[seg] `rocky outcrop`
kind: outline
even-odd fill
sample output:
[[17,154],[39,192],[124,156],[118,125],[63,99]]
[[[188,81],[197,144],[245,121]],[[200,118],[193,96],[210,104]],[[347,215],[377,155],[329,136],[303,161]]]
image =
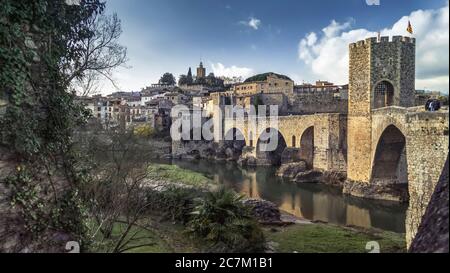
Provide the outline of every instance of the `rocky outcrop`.
[[447,161],[434,193],[428,206],[425,214],[422,219],[418,232],[411,245],[410,252],[417,253],[449,253],[449,160],[447,157]]
[[243,201],[245,205],[250,207],[253,215],[260,223],[265,224],[278,224],[282,223],[281,217],[281,213],[278,207],[273,203],[265,200],[255,199],[247,199]]
[[278,170],[276,174],[280,177],[290,180],[297,183],[315,183],[322,182],[323,178],[322,176],[322,172],[315,170],[308,170],[306,162],[300,160],[299,162],[283,164]]
[[322,177],[322,172],[314,170],[309,170],[307,171],[301,172],[297,174],[293,180],[294,182],[299,183],[318,183],[321,181]]
[[276,175],[283,178],[293,181],[297,183],[321,183],[332,186],[336,187],[343,188],[344,184],[346,180],[346,175],[344,172],[326,171],[323,172],[318,170],[309,170],[306,161],[299,161],[297,162],[287,163],[280,166],[280,167],[277,171]]
[[255,166],[257,165],[257,161],[255,155],[255,149],[256,148],[247,146],[243,148],[242,153],[237,162],[241,166]]
[[307,167],[305,162],[301,161],[302,162],[290,163],[281,165],[276,174],[277,176],[288,179],[294,179],[297,175],[298,174],[306,171]]
[[366,183],[347,180],[344,184],[343,193],[358,197],[370,199],[385,200],[399,202],[407,202],[409,199],[408,188],[408,184],[381,184],[374,182],[370,183]]

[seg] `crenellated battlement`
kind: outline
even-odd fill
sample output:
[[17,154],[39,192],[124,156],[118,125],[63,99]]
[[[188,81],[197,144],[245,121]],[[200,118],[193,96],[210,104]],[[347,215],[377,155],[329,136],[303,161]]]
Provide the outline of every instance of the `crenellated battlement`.
[[411,37],[403,36],[394,36],[390,37],[388,36],[383,36],[379,39],[376,37],[372,37],[364,39],[366,40],[362,40],[349,44],[350,48],[364,47],[373,44],[395,43],[415,44],[416,43],[416,39]]

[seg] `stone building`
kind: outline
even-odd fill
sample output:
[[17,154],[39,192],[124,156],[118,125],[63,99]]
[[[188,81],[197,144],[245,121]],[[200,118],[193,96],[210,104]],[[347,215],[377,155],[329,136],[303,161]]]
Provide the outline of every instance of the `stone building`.
[[304,83],[300,85],[295,85],[294,88],[294,92],[297,93],[309,93],[327,91],[338,91],[343,87],[327,81],[323,81],[319,80],[314,84]]
[[279,93],[288,94],[292,94],[294,89],[294,83],[289,77],[274,73],[270,72],[268,73],[260,74],[247,79],[242,83],[234,85],[232,89],[236,95],[245,95],[264,94]]

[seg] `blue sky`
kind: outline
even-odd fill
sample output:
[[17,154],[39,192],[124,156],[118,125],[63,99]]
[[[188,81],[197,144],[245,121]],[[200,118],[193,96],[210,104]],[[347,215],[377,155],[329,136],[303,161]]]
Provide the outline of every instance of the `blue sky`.
[[[375,35],[379,30],[384,35],[407,35],[406,28],[408,19],[412,21],[413,27],[417,26],[418,51],[416,88],[438,89],[448,92],[448,1],[440,0],[411,0],[407,1],[393,0],[380,0],[380,6],[368,6],[365,0],[348,0],[338,1],[326,0],[304,1],[282,0],[107,0],[107,13],[117,13],[122,22],[123,32],[120,42],[128,48],[129,60],[127,69],[119,69],[115,75],[118,86],[123,90],[137,90],[156,82],[164,72],[172,72],[176,77],[187,72],[189,65],[194,69],[202,59],[209,72],[221,75],[246,77],[252,74],[271,71],[288,75],[298,83],[303,81],[312,82],[319,79],[343,83],[347,82],[347,43]],[[115,91],[106,83],[103,87],[104,93]],[[445,53],[447,58],[442,58]]]

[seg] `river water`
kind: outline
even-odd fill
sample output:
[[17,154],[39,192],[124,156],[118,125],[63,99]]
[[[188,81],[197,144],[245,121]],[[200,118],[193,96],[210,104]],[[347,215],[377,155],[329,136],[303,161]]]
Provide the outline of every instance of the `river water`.
[[330,186],[319,184],[303,184],[299,185],[282,179],[275,175],[276,167],[241,168],[236,163],[222,162],[212,162],[204,160],[196,161],[184,161],[174,160],[166,163],[174,164],[180,167],[201,173],[219,183],[231,188],[240,193],[252,198],[264,199],[273,202],[281,209],[300,218],[316,221],[321,221],[341,225],[352,225],[367,228],[374,228],[401,233],[405,233],[405,222],[407,205],[384,201],[370,200],[343,195],[340,190]]

